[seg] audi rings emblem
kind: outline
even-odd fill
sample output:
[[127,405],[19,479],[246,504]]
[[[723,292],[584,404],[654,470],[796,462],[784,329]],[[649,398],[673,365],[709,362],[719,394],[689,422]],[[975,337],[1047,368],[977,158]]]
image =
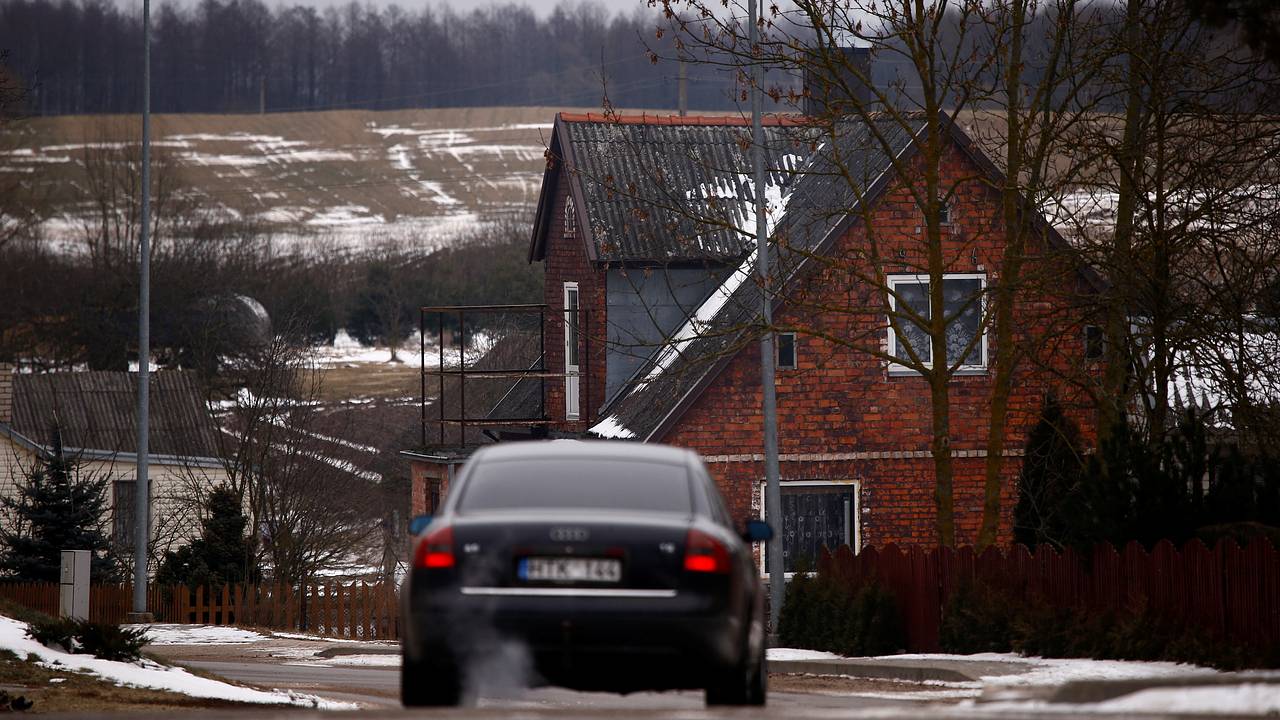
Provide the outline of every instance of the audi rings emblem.
[[586,528],[576,527],[556,527],[551,529],[550,534],[551,540],[558,542],[581,542],[587,540],[589,536],[589,532]]

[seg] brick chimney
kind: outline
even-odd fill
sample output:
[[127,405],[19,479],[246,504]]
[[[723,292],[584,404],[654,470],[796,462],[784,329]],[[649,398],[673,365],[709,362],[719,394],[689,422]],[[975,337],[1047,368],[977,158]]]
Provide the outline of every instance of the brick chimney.
[[11,424],[13,420],[13,364],[0,362],[0,423]]
[[871,51],[866,47],[827,48],[828,57],[824,57],[818,50],[811,50],[805,64],[803,75],[804,88],[806,93],[803,105],[804,113],[811,116],[826,115],[835,116],[851,113],[850,102],[869,104],[872,98],[871,89],[865,81],[871,78]]

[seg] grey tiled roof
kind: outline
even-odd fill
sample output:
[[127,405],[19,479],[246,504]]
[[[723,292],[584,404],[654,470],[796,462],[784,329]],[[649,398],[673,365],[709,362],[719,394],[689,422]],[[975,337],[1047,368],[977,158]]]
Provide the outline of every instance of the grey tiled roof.
[[[887,143],[875,138],[868,125],[855,122],[843,123],[832,140],[820,141],[807,157],[801,170],[788,180],[789,193],[784,216],[777,221],[773,238],[787,238],[783,246],[803,252],[785,251],[780,257],[776,243],[771,248],[771,267],[784,284],[799,272],[804,252],[818,250],[825,239],[836,234],[842,224],[853,221],[861,202],[872,202],[889,177],[892,159],[883,146],[888,143],[894,156],[910,148],[913,135],[894,121],[884,120],[877,129]],[[739,285],[711,322],[684,349],[680,356],[658,375],[646,381],[663,349],[659,347],[603,414],[631,432],[637,440],[646,440],[664,428],[703,381],[708,380],[717,367],[744,347],[758,342],[762,291],[754,274]]]
[[[40,374],[18,374],[14,376],[13,429],[34,441],[48,446],[54,424],[58,425],[64,447],[113,453],[135,453],[137,448],[136,410],[137,373],[90,371]],[[150,402],[150,452],[159,455],[207,458],[218,457],[214,424],[205,399],[192,373],[179,371],[160,371],[151,373]]]

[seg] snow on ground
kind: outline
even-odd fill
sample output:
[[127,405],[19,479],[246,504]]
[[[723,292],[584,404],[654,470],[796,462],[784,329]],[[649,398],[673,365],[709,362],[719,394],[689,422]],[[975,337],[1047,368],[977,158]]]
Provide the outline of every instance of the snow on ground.
[[46,647],[27,636],[27,624],[0,615],[0,649],[8,650],[21,658],[35,657],[43,667],[90,674],[118,685],[153,689],[178,693],[196,697],[249,703],[308,706],[329,709],[356,709],[356,705],[325,700],[316,696],[280,691],[264,691],[238,686],[225,682],[192,675],[184,669],[166,666],[147,660],[130,663],[104,660],[93,656],[68,653]]
[[1152,688],[1093,705],[1072,706],[1077,709],[1092,708],[1102,712],[1119,713],[1219,714],[1228,715],[1280,715],[1280,684],[1246,684],[1237,685],[1166,688]]
[[258,642],[269,638],[259,633],[236,627],[200,625],[165,624],[151,624],[147,625],[126,625],[131,629],[146,629],[149,644],[156,645],[219,644],[238,644]]
[[[331,345],[323,345],[316,348],[315,359],[316,366],[327,367],[340,366],[355,367],[361,364],[390,362],[390,350],[384,346],[365,346],[349,334],[347,330],[343,329],[338,331]],[[468,331],[466,355],[469,369],[475,360],[481,357],[493,346],[495,339],[486,333]],[[398,349],[398,358],[409,366],[418,367],[422,348],[420,334],[415,330]],[[438,367],[440,362],[439,346],[429,340],[426,346],[426,367]],[[456,366],[460,359],[459,349],[450,346],[443,353],[445,366]]]
[[832,659],[847,659],[842,656],[832,653],[812,650],[791,648],[769,648],[767,651],[767,659],[773,661],[778,661]]
[[[376,346],[372,347],[363,345],[349,334],[347,330],[343,329],[337,332],[332,345],[318,346],[316,356],[317,364],[322,366],[351,365],[365,363],[390,363],[390,350],[386,347]],[[420,341],[416,332],[398,349],[400,359],[408,363],[417,364],[421,349]],[[439,356],[434,352],[428,352],[428,363],[432,359]]]
[[1079,659],[1059,659],[1033,658],[1034,664],[1031,670],[1027,673],[983,677],[982,681],[989,686],[1005,686],[1060,685],[1071,681],[1150,679],[1211,675],[1217,671],[1192,665],[1163,662],[1149,662]]
[[1218,671],[1198,666],[1169,662],[1149,662],[1068,658],[1051,658],[1027,657],[1010,653],[981,653],[970,655],[936,654],[907,654],[884,656],[878,659],[895,660],[924,660],[1002,662],[1025,666],[1025,672],[985,676],[981,680],[986,685],[1008,687],[1016,686],[1057,685],[1072,681],[1150,679],[1212,675]]

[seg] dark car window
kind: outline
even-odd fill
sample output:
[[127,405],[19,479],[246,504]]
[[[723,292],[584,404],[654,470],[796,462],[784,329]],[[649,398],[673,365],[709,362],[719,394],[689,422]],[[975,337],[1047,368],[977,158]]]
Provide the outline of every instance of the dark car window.
[[535,460],[481,462],[472,467],[458,503],[459,512],[483,510],[571,508],[578,509],[614,509],[689,514],[692,508],[690,482],[686,468],[682,465],[619,460],[548,458]]

